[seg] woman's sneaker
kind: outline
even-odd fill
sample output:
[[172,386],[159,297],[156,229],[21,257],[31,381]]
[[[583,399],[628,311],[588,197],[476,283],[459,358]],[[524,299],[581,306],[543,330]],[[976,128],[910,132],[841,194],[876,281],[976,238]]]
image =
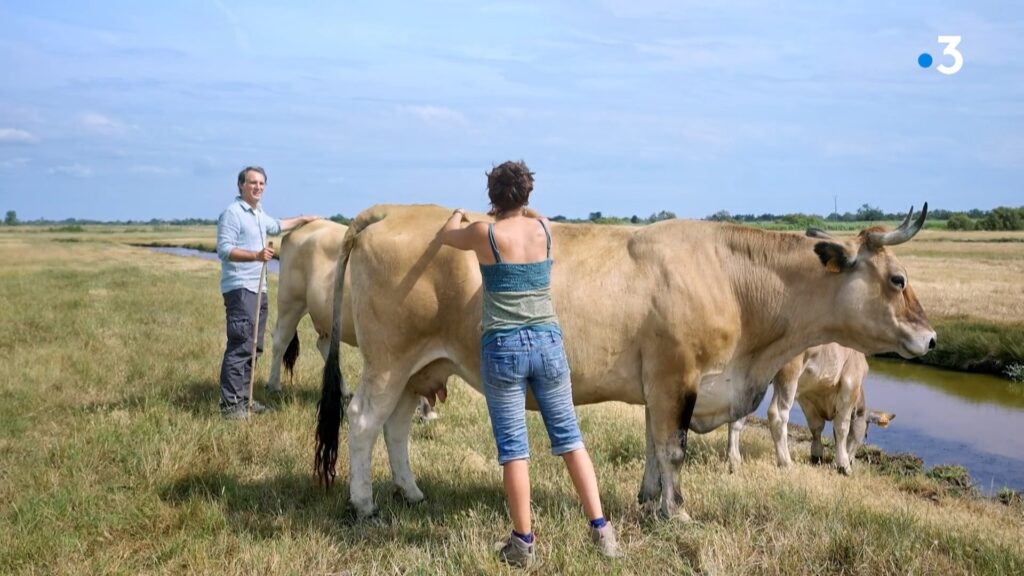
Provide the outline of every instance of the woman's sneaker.
[[496,543],[499,558],[503,563],[522,568],[528,568],[533,564],[534,558],[534,549],[536,542],[527,543],[514,535],[509,535],[508,539],[503,542]]
[[603,527],[599,528],[590,527],[590,535],[592,540],[598,547],[602,554],[608,557],[615,558],[622,557],[618,547],[616,535],[611,523],[607,523]]

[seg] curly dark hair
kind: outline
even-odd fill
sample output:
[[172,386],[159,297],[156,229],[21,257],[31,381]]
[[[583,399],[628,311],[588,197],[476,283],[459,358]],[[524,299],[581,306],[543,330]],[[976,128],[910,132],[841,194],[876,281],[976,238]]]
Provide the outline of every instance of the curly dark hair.
[[534,181],[534,173],[530,171],[524,161],[507,161],[495,167],[486,174],[488,194],[492,208],[490,214],[495,215],[527,206],[529,202],[529,196],[533,189]]

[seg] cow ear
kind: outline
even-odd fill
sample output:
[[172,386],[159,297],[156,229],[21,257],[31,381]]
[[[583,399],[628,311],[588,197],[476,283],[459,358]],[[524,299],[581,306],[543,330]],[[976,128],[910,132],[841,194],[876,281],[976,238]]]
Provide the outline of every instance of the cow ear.
[[835,273],[846,271],[852,268],[856,262],[856,255],[851,256],[846,246],[840,243],[823,241],[815,244],[814,249],[822,264],[828,272]]

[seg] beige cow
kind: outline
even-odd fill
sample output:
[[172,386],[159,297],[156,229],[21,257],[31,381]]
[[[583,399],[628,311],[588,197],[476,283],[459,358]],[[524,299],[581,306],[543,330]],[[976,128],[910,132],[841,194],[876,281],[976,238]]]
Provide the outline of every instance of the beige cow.
[[[281,247],[277,307],[277,319],[274,330],[270,373],[267,384],[268,392],[281,392],[281,367],[291,375],[299,353],[298,323],[308,311],[318,336],[317,345],[323,357],[327,359],[332,319],[334,287],[338,259],[340,255],[347,227],[325,219],[311,222],[284,236]],[[351,314],[343,314],[342,341],[353,346],[357,345]],[[420,401],[420,416],[424,421],[438,417],[431,405],[435,399],[433,395]],[[344,311],[350,310],[350,299],[345,297]],[[442,386],[437,391],[443,399],[446,389]]]
[[[347,227],[329,220],[324,219],[311,222],[286,235],[283,239],[279,255],[280,265],[277,299],[277,319],[274,330],[270,373],[267,384],[269,391],[281,391],[281,365],[291,374],[299,350],[297,327],[302,317],[308,312],[318,335],[317,347],[325,359],[328,354],[333,313],[333,298],[338,256],[340,255]],[[348,344],[356,345],[354,329],[350,314],[346,316],[341,340]],[[345,307],[351,305],[346,295]]]
[[[574,403],[584,404],[613,400],[646,405],[647,462],[639,496],[642,502],[656,501],[661,516],[673,516],[683,499],[676,481],[685,453],[688,429],[704,433],[753,412],[775,373],[801,350],[832,340],[868,353],[897,352],[908,358],[922,355],[935,345],[935,335],[909,283],[906,270],[885,246],[909,241],[924,223],[927,207],[912,225],[910,215],[896,231],[871,228],[848,240],[825,240],[719,223],[673,220],[642,227],[554,224],[552,291],[572,371]],[[336,303],[351,293],[351,317],[365,364],[358,389],[347,406],[351,501],[360,517],[374,513],[370,471],[372,446],[383,427],[393,479],[408,501],[423,499],[407,459],[410,416],[416,405],[416,374],[452,371],[480,390],[481,279],[474,255],[442,246],[435,236],[451,212],[440,206],[376,206],[361,213],[350,225],[338,265],[350,279],[351,289],[336,281]],[[336,313],[318,415],[316,460],[319,476],[329,484],[333,479],[342,406],[350,396],[340,372],[338,343],[343,319]],[[467,220],[484,220],[484,215],[470,214]]]
[[[775,445],[777,463],[781,467],[788,467],[792,463],[788,446],[788,421],[794,401],[799,402],[812,434],[811,463],[820,463],[823,455],[821,435],[826,421],[832,421],[836,450],[835,464],[840,473],[849,474],[856,450],[864,443],[870,423],[886,426],[895,415],[868,411],[865,405],[863,383],[868,371],[868,364],[864,353],[833,343],[813,347],[799,354],[780,369],[773,380],[774,392],[768,411],[769,425]],[[728,440],[728,458],[731,472],[740,467],[739,436],[744,422],[740,419],[730,425]]]

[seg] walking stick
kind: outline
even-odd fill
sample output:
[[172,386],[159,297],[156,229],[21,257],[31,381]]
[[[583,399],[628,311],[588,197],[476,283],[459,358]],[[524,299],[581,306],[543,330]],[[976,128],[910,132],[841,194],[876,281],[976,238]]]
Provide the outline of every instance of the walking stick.
[[[257,354],[257,349],[259,334],[259,323],[264,281],[267,273],[268,261],[264,261],[261,270],[257,294],[255,316],[255,320],[252,349],[251,370],[249,388],[248,410],[251,414],[253,403],[253,391],[254,385]],[[273,241],[268,244],[271,249],[273,249]]]

